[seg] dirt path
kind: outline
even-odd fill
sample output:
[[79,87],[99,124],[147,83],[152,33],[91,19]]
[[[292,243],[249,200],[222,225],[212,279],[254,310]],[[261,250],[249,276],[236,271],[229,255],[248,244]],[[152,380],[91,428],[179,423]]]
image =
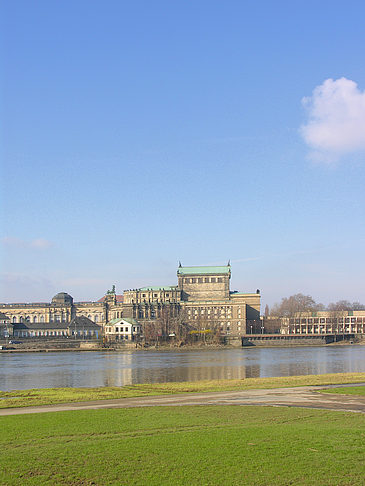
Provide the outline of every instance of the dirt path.
[[210,405],[246,405],[300,407],[343,411],[365,413],[365,396],[326,394],[318,393],[318,389],[324,389],[329,387],[307,386],[306,387],[284,388],[265,390],[257,390],[183,394],[106,400],[89,401],[30,407],[0,409],[0,416],[35,413],[95,409],[124,408],[154,406]]

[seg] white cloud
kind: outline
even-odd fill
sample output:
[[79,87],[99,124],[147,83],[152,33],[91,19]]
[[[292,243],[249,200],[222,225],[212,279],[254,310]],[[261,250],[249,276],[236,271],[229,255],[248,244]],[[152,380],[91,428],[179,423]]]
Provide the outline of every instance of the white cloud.
[[50,248],[54,245],[51,241],[41,238],[36,239],[28,241],[15,237],[11,237],[9,236],[1,238],[1,241],[5,246],[13,248],[26,249],[28,248],[42,251]]
[[308,113],[308,122],[300,127],[301,134],[311,150],[310,155],[312,159],[327,162],[334,162],[347,154],[365,150],[365,91],[359,91],[357,83],[344,77],[336,80],[328,79],[313,90],[312,96],[303,98],[302,102]]
[[33,248],[41,250],[44,250],[49,248],[53,246],[52,242],[51,242],[48,240],[41,238],[37,239],[35,239],[30,242],[30,246]]

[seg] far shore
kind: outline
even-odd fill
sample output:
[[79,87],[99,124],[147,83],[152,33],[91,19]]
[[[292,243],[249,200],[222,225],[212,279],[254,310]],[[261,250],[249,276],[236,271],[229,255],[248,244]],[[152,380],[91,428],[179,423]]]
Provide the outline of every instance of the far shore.
[[365,345],[365,339],[358,342],[350,341],[342,341],[325,344],[321,343],[305,344],[290,344],[285,342],[275,345],[269,344],[265,344],[249,346],[239,346],[212,344],[197,344],[177,346],[172,345],[144,346],[146,347],[132,345],[120,346],[97,346],[97,343],[91,343],[91,346],[82,346],[82,341],[78,347],[72,342],[67,346],[59,347],[50,345],[50,347],[42,346],[33,347],[33,343],[29,343],[25,342],[20,345],[14,345],[2,344],[3,349],[0,349],[0,354],[24,353],[59,352],[117,352],[126,351],[130,352],[151,351],[153,352],[160,351],[172,352],[177,351],[184,351],[188,352],[193,351],[223,350],[242,349],[274,348],[313,347],[353,346],[360,345]]

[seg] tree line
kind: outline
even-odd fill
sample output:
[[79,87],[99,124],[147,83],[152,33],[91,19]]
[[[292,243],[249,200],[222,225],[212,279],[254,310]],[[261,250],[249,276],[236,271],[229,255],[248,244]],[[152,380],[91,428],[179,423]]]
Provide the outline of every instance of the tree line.
[[265,317],[292,317],[302,313],[322,311],[336,312],[341,311],[361,310],[365,310],[365,304],[361,304],[360,302],[351,302],[347,300],[341,300],[331,303],[326,306],[320,303],[315,302],[312,296],[299,293],[282,299],[280,303],[275,303],[270,310],[269,306],[265,306]]

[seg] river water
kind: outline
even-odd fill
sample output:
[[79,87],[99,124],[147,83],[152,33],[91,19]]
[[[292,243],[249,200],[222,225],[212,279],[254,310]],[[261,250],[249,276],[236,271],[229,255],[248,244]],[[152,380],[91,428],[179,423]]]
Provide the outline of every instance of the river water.
[[141,383],[197,381],[211,379],[240,379],[248,377],[265,377],[350,372],[365,372],[365,346],[357,345],[348,346],[260,348],[256,347],[248,348],[177,351],[149,351],[88,352],[10,353],[0,354],[0,391],[32,388],[118,386]]

